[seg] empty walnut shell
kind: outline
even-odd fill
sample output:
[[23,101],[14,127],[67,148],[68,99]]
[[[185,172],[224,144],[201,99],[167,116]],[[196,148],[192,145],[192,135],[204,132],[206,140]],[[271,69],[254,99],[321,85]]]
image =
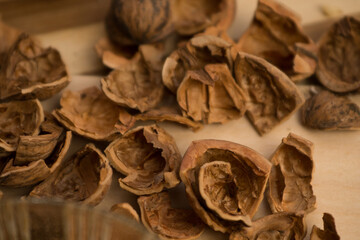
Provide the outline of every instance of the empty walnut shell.
[[271,209],[273,213],[278,212],[289,212],[302,214],[312,212],[316,207],[316,197],[314,196],[311,183],[313,170],[313,158],[312,154],[313,150],[313,143],[303,138],[292,133],[290,133],[287,137],[282,139],[282,142],[275,152],[271,160],[273,165],[272,167],[268,185],[267,198]]
[[337,96],[333,94],[328,91],[321,91],[321,92],[307,99],[301,110],[301,119],[303,124],[311,128],[329,130],[360,130],[360,109],[358,105],[350,100],[344,96]]
[[21,34],[16,41],[8,51],[0,64],[1,68],[0,73],[0,99],[17,99],[34,98],[45,99],[52,96],[67,86],[70,81],[64,64],[58,51],[52,48],[42,48],[40,44],[26,34]]
[[297,215],[289,213],[277,213],[275,214],[269,215],[252,222],[252,225],[248,227],[245,227],[239,231],[233,232],[230,236],[229,240],[257,240],[267,239],[296,240],[303,240],[306,234],[306,229],[305,220],[303,215]]
[[183,35],[192,35],[199,32],[204,31],[208,27],[215,26],[221,29],[227,30],[231,25],[233,21],[236,7],[235,0],[199,0],[195,1],[191,0],[174,0],[174,8],[172,12],[174,16],[174,22],[175,28],[177,32]]
[[134,208],[128,203],[118,203],[120,204],[116,204],[111,207],[110,211],[116,214],[123,216],[125,216],[138,222],[140,221],[139,218],[139,216]]
[[128,132],[121,137],[115,140],[106,148],[105,152],[112,166],[118,171],[127,176],[123,179],[119,179],[119,183],[122,188],[137,195],[142,195],[160,192],[165,188],[173,188],[179,183],[178,172],[181,160],[181,156],[174,140],[165,130],[155,125],[149,125],[136,128]]
[[133,126],[135,120],[125,109],[118,106],[107,98],[100,89],[94,86],[75,92],[68,90],[63,93],[60,102],[61,109],[55,109],[52,113],[59,122],[72,131],[82,136],[95,140],[110,141],[120,134],[125,132]]
[[30,197],[47,198],[57,198],[65,200],[80,201],[87,204],[96,205],[102,200],[110,187],[112,176],[112,170],[106,157],[92,144],[87,144],[86,146],[62,163],[56,171],[47,179],[32,190],[29,195]]
[[199,140],[192,142],[184,155],[180,170],[180,176],[185,186],[187,195],[191,206],[202,220],[212,228],[217,231],[226,232],[231,232],[245,225],[250,224],[251,219],[255,213],[262,200],[267,180],[271,169],[271,165],[269,161],[253,150],[242,145],[231,142],[219,140]]
[[149,43],[159,41],[174,31],[173,24],[171,20],[171,15],[172,1],[164,0],[159,0],[155,1],[149,0],[139,1],[113,0],[107,17],[105,23],[107,32],[110,39],[115,43],[119,45],[137,45],[143,43]]
[[330,27],[330,28],[321,38],[318,43],[318,50],[317,54],[318,58],[318,67],[316,71],[316,74],[320,82],[327,88],[335,92],[349,92],[360,88],[360,71],[358,66],[360,65],[360,58],[359,54],[360,48],[360,21],[352,17],[344,17]]
[[205,72],[204,67],[209,64],[220,63],[224,63],[229,66],[230,72],[232,69],[233,61],[231,55],[231,44],[224,40],[218,37],[209,35],[200,35],[202,36],[197,36],[190,39],[185,46],[181,47],[173,52],[165,61],[162,71],[162,77],[164,85],[174,93],[176,93],[179,86],[185,77],[188,71],[196,72],[202,78],[204,82],[208,82],[210,77]]
[[0,157],[8,154],[15,151],[18,145],[19,140],[21,136],[33,136],[38,134],[40,125],[44,119],[44,114],[42,106],[40,102],[36,99],[32,100],[20,101],[15,101],[4,103],[0,103]]
[[282,72],[280,70],[263,59],[249,54],[239,52],[235,61],[234,69],[236,82],[239,84],[240,88],[245,90],[246,94],[246,112],[249,119],[260,135],[266,134],[283,121],[290,117],[305,101],[303,96],[294,83]]
[[328,213],[325,213],[324,212],[322,220],[323,219],[324,230],[321,229],[314,225],[311,232],[310,239],[311,240],[340,240],[340,236],[338,235],[336,230],[335,221],[332,215]]
[[294,81],[298,81],[306,78],[313,74],[316,68],[315,45],[312,41],[303,31],[301,26],[299,17],[293,12],[274,0],[259,0],[253,21],[250,26],[240,39],[237,45],[239,50],[245,52],[258,56],[265,59],[283,71]]
[[196,239],[202,234],[205,225],[202,222],[197,216],[193,210],[189,209],[176,209],[171,207],[170,198],[168,192],[160,192],[162,193],[157,193],[147,196],[142,196],[138,198],[138,203],[140,207],[141,215],[141,219],[145,227],[150,231],[159,235],[161,239]]

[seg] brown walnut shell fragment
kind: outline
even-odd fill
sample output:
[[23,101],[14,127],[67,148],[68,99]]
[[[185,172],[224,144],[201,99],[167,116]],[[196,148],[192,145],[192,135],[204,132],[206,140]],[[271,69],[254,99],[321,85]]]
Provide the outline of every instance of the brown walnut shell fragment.
[[233,21],[235,14],[236,5],[235,0],[195,0],[197,1],[189,0],[174,0],[174,7],[172,12],[174,16],[174,22],[175,28],[178,33],[182,35],[192,35],[199,32],[203,31],[207,28],[211,26],[215,26],[221,29],[227,30],[229,28]]
[[139,218],[139,216],[134,208],[128,203],[120,203],[112,206],[110,210],[111,212],[116,214],[122,216],[132,219],[138,222],[140,221]]
[[358,105],[346,97],[344,96],[337,96],[333,94],[328,91],[321,91],[321,92],[313,96],[306,100],[305,104],[301,107],[301,119],[303,124],[311,128],[329,130],[360,130],[360,109]]
[[224,123],[230,120],[241,118],[245,112],[245,93],[236,83],[227,65],[225,64],[209,64],[204,67],[205,72],[188,71],[177,92],[177,101],[183,112],[183,115],[189,117],[195,121],[199,121],[205,123]]
[[165,188],[174,188],[179,182],[178,172],[181,160],[181,156],[174,140],[165,130],[155,125],[150,125],[136,128],[126,133],[121,137],[115,140],[106,148],[105,152],[112,166],[118,171],[127,176],[119,181],[120,187],[137,195],[142,195],[160,192]]
[[134,124],[135,120],[124,108],[118,106],[107,98],[100,89],[94,86],[75,92],[68,90],[63,93],[60,102],[61,109],[55,109],[52,113],[59,122],[72,131],[82,136],[95,140],[106,141],[110,141],[120,134],[125,132],[131,128]]
[[195,239],[199,237],[204,230],[205,225],[203,223],[198,217],[192,209],[180,209],[172,208],[169,195],[166,191],[161,193],[157,193],[147,196],[142,196],[138,198],[138,203],[140,207],[142,224],[150,231],[158,234],[161,239]]
[[303,214],[315,210],[316,206],[316,197],[314,196],[311,183],[313,170],[313,158],[312,154],[313,150],[313,143],[303,138],[292,133],[290,133],[287,137],[282,139],[282,142],[275,152],[271,160],[273,165],[272,167],[268,185],[267,198],[271,209],[273,213],[280,212],[287,212]]
[[269,161],[252,149],[236,143],[219,140],[200,140],[193,141],[184,155],[180,170],[180,176],[185,186],[187,195],[191,206],[202,220],[212,228],[217,231],[226,232],[231,232],[245,225],[251,224],[251,219],[254,215],[263,198],[266,183],[270,173],[271,165]]
[[224,40],[218,37],[209,35],[201,35],[192,38],[183,46],[172,52],[170,56],[166,58],[162,71],[162,78],[164,85],[174,93],[176,93],[179,86],[189,71],[195,72],[206,82],[210,81],[210,78],[205,71],[204,67],[209,64],[224,63],[229,66],[230,72],[232,69],[233,61],[231,55],[231,44]]
[[14,152],[17,147],[19,142],[20,136],[33,136],[39,134],[39,128],[44,119],[44,114],[42,106],[40,102],[36,99],[33,100],[17,101],[8,102],[4,103],[0,103],[0,157],[8,155],[10,152]]
[[57,170],[47,179],[32,190],[29,195],[30,197],[47,198],[55,198],[74,201],[80,201],[87,204],[96,205],[102,200],[110,187],[112,176],[112,170],[106,157],[92,144],[88,144],[61,164]]
[[56,124],[50,114],[41,126],[41,132],[35,136],[21,136],[20,141],[15,154],[8,157],[6,164],[2,167],[0,167],[0,185],[19,187],[32,185],[44,180],[60,166],[70,146],[72,136],[70,131],[66,132]]
[[263,59],[249,54],[239,52],[235,62],[234,70],[235,74],[235,79],[237,83],[246,93],[246,112],[249,119],[260,135],[266,134],[279,124],[291,116],[305,101],[303,96],[294,83],[282,72],[280,70]]
[[335,221],[332,215],[328,213],[324,213],[323,218],[323,220],[324,230],[321,229],[314,225],[310,236],[310,240],[340,240],[340,236],[338,235],[336,230]]
[[245,227],[239,231],[233,232],[230,236],[229,240],[261,240],[265,239],[290,240],[303,240],[306,234],[306,229],[305,220],[303,215],[297,215],[290,213],[274,213],[276,214],[269,215],[254,221],[250,227]]
[[312,41],[303,31],[301,26],[299,17],[293,12],[274,0],[259,0],[253,21],[248,29],[240,39],[237,45],[239,50],[245,52],[258,56],[265,59],[280,69],[288,75],[292,81],[297,81],[305,79],[314,73],[316,68],[315,45]]
[[44,49],[39,43],[26,34],[21,34],[2,59],[0,73],[0,99],[18,99],[33,98],[46,99],[54,95],[67,86],[70,81],[66,69],[65,65],[61,58],[60,53],[56,50],[52,48],[48,48]]
[[330,27],[330,28],[321,38],[318,43],[318,50],[317,54],[318,58],[318,66],[316,72],[316,74],[320,82],[327,88],[335,92],[346,92],[353,91],[360,88],[360,71],[359,67],[360,63],[360,21],[352,17],[344,17]]

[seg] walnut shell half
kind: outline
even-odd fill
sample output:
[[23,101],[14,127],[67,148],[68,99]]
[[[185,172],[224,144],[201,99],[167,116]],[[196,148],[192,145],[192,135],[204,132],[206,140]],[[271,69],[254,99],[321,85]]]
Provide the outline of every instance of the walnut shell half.
[[335,221],[332,215],[328,213],[324,213],[323,216],[323,222],[324,228],[323,230],[314,225],[310,236],[310,240],[340,240],[340,236],[338,234],[336,230]]
[[266,134],[279,124],[291,116],[305,101],[303,96],[294,83],[282,72],[277,68],[263,59],[246,53],[239,52],[236,58],[234,67],[235,79],[240,88],[245,90],[246,102],[246,114],[253,125],[260,135]]
[[180,170],[180,176],[185,186],[187,194],[190,204],[201,219],[212,228],[217,231],[226,232],[231,232],[245,225],[250,224],[251,220],[263,198],[263,194],[270,171],[271,165],[269,161],[253,150],[242,145],[231,142],[219,140],[200,140],[192,142],[184,155]]
[[118,171],[127,176],[123,179],[119,179],[120,186],[126,190],[138,195],[142,195],[160,192],[165,188],[173,188],[179,183],[178,172],[181,160],[181,156],[174,140],[165,130],[155,125],[150,125],[136,128],[128,132],[121,137],[115,140],[106,148],[105,152],[112,166]]
[[292,133],[290,133],[287,137],[282,139],[282,142],[275,152],[271,160],[273,164],[268,184],[267,199],[273,213],[278,212],[289,212],[302,214],[312,212],[316,207],[316,197],[314,196],[311,183],[313,170],[313,158],[312,154],[313,150],[313,143],[303,138]]
[[80,201],[87,204],[96,205],[102,200],[110,187],[112,176],[112,170],[106,157],[92,144],[87,144],[86,146],[62,163],[56,171],[47,179],[32,190],[29,195],[30,197],[47,198],[57,198],[65,200]]
[[254,221],[250,227],[245,227],[239,231],[233,232],[230,236],[229,240],[258,240],[269,239],[273,240],[277,239],[286,240],[302,240],[306,235],[306,229],[305,220],[303,215],[297,215],[289,213],[277,213],[275,214],[269,215]]
[[125,109],[118,106],[107,98],[100,89],[94,86],[75,92],[68,90],[63,93],[60,102],[61,109],[55,109],[52,113],[59,122],[72,131],[80,135],[94,140],[109,141],[113,140],[118,135],[125,132],[133,126],[135,120]]
[[320,82],[327,88],[335,92],[346,92],[353,91],[360,88],[360,70],[358,66],[360,66],[360,21],[352,17],[344,17],[332,25],[328,31],[322,36],[318,43],[318,67],[316,71],[316,74]]
[[162,193],[157,193],[147,196],[142,196],[138,198],[138,203],[140,207],[141,215],[141,219],[145,227],[150,231],[159,235],[161,239],[181,239],[186,240],[198,238],[202,233],[205,225],[202,222],[197,216],[193,210],[189,209],[176,209],[171,207],[170,198],[168,192],[160,192]]

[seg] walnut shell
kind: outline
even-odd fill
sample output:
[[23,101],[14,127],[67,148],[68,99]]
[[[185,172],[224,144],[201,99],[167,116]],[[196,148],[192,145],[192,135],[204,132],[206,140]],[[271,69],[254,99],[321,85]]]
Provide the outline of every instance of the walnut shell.
[[360,58],[359,54],[360,48],[360,21],[352,17],[346,16],[333,24],[327,32],[323,34],[323,35],[318,42],[318,50],[317,54],[318,58],[318,66],[316,72],[316,74],[320,82],[327,88],[335,92],[346,92],[353,91],[360,88],[360,71],[358,66],[360,65]]
[[338,96],[333,94],[328,91],[322,91],[317,94],[313,96],[306,100],[305,104],[301,107],[301,119],[303,124],[308,127],[317,129],[332,130],[360,130],[360,109],[358,105],[350,100],[345,96]]
[[109,38],[115,43],[119,45],[137,45],[143,43],[150,43],[158,41],[164,38],[174,31],[171,15],[172,1],[164,0],[159,0],[155,1],[149,0],[138,1],[118,0],[113,0],[111,7],[106,19],[105,24]]
[[280,69],[289,76],[292,81],[299,81],[308,77],[314,73],[316,68],[315,45],[311,39],[304,33],[300,23],[300,18],[293,12],[274,0],[259,0],[253,21],[247,30],[239,40],[237,48],[241,51],[255,55],[265,59]]
[[70,81],[65,65],[62,60],[59,52],[52,48],[48,48],[44,49],[39,43],[26,34],[21,34],[16,41],[8,51],[0,63],[1,68],[0,71],[0,99],[24,99],[33,98],[46,99],[54,95],[67,86]]
[[9,26],[0,20],[0,59],[2,59],[7,53],[11,47],[16,41],[21,33],[22,32],[17,29],[13,28]]
[[182,35],[192,35],[199,32],[203,31],[207,28],[211,26],[215,26],[221,29],[226,30],[230,27],[233,21],[235,14],[236,5],[235,0],[195,0],[197,1],[189,0],[174,0],[174,7],[172,12],[174,16],[174,25],[177,32]]
[[323,219],[324,230],[321,229],[314,225],[311,232],[310,239],[311,240],[340,240],[340,236],[338,234],[336,230],[335,221],[332,215],[328,213],[325,213],[324,212],[322,220]]
[[315,210],[316,206],[316,197],[314,196],[311,183],[313,170],[313,158],[312,154],[313,150],[313,143],[303,138],[292,133],[290,133],[287,137],[282,139],[282,142],[275,152],[271,160],[273,165],[271,171],[268,184],[267,199],[273,213],[280,212],[287,212],[303,214]]
[[33,100],[17,101],[8,102],[4,103],[0,103],[0,157],[9,155],[12,152],[16,151],[17,147],[19,143],[20,136],[33,136],[39,134],[39,128],[44,119],[44,114],[42,106],[40,102],[36,99]]
[[302,240],[306,235],[306,229],[305,220],[303,215],[297,215],[290,213],[278,213],[269,215],[254,221],[250,227],[245,227],[239,231],[231,233],[229,240],[255,240],[270,239],[293,240]]
[[96,205],[102,200],[110,187],[112,176],[112,170],[106,157],[92,144],[88,144],[61,164],[57,170],[47,179],[32,190],[29,195],[30,197],[47,198],[57,198],[65,200],[80,201],[87,204]]
[[266,134],[283,121],[290,117],[305,101],[303,96],[294,83],[282,72],[280,70],[263,59],[249,54],[239,52],[235,61],[234,71],[235,73],[235,79],[240,88],[245,90],[246,102],[246,114],[253,125],[260,135]]
[[[249,224],[251,220],[262,200],[267,180],[270,172],[271,166],[270,162],[252,149],[236,143],[219,140],[198,140],[191,143],[184,156],[180,169],[180,176],[185,186],[187,195],[191,206],[202,220],[212,228],[217,231],[226,232],[231,232],[245,225]],[[207,172],[206,174],[200,174],[201,170]]]
[[112,166],[118,171],[127,176],[119,181],[120,187],[137,195],[150,194],[160,192],[165,188],[173,188],[179,183],[178,172],[181,160],[181,156],[174,140],[165,130],[155,125],[149,125],[136,128],[128,132],[121,137],[115,140],[106,148],[105,152]]
[[140,221],[139,218],[139,216],[133,207],[128,203],[119,203],[114,205],[113,205],[110,210],[111,212],[116,214],[118,215],[125,216],[138,222]]
[[73,92],[68,90],[63,93],[60,102],[61,109],[55,109],[52,113],[57,120],[67,128],[82,136],[95,140],[110,141],[120,134],[125,132],[133,126],[135,119],[124,109],[118,106],[107,98],[98,87],[93,86],[77,92]]
[[162,193],[157,193],[147,196],[142,196],[138,198],[138,203],[140,207],[141,215],[141,219],[145,227],[150,231],[158,234],[161,239],[182,239],[186,240],[198,238],[204,230],[204,225],[200,219],[197,216],[193,210],[187,209],[176,209],[171,207],[170,198],[168,192],[160,192]]

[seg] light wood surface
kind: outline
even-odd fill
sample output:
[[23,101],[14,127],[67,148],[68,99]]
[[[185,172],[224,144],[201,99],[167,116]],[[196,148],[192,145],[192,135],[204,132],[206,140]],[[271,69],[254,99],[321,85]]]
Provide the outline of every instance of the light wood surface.
[[[290,132],[295,133],[306,138],[315,144],[314,158],[315,162],[315,169],[313,183],[314,192],[317,198],[317,209],[306,218],[309,233],[314,224],[322,228],[322,213],[327,212],[333,214],[341,239],[359,239],[360,229],[357,225],[360,218],[360,131],[320,131],[308,129],[300,125],[298,113],[263,137],[259,136],[246,118],[229,122],[223,125],[209,125],[195,133],[180,126],[168,124],[161,124],[174,136],[182,155],[192,140],[207,138],[230,140],[250,147],[269,158],[284,137]],[[100,76],[105,69],[96,55],[94,45],[99,38],[105,34],[102,20],[105,15],[109,0],[64,0],[60,1],[52,0],[46,1],[14,0],[12,1],[0,1],[0,12],[5,22],[35,34],[46,45],[50,45],[59,49],[67,65],[72,76],[72,83],[68,88],[75,90],[99,83]],[[302,17],[306,30],[316,39],[333,20],[322,13],[321,6],[328,5],[337,7],[345,14],[360,14],[360,0],[280,0],[293,9]],[[235,22],[228,32],[234,38],[238,38],[251,20],[256,4],[256,0],[238,0]],[[104,201],[97,207],[103,209],[109,209],[113,204],[128,201],[138,210],[135,196],[121,189],[116,180],[120,175],[114,174],[113,184]],[[175,206],[187,206],[183,186],[181,185],[175,189],[171,190]],[[208,230],[199,239],[228,239],[225,235]],[[53,98],[43,103],[46,108],[51,109],[58,106],[59,94]],[[87,141],[76,136],[69,155],[76,150]],[[19,195],[28,189],[11,190],[2,188],[4,192],[4,197]],[[269,211],[267,204],[263,202],[256,217],[260,217]],[[353,99],[360,105],[360,95],[353,95]],[[302,90],[306,93],[309,86],[301,86]]]

